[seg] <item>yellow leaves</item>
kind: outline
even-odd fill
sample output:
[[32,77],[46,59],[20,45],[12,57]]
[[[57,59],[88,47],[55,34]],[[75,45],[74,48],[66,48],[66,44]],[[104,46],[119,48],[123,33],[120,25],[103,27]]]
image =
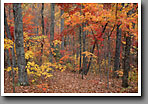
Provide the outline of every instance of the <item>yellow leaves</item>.
[[[9,67],[5,69],[4,70],[8,72],[12,70],[12,69],[13,68]],[[13,67],[14,71],[18,72],[18,67],[14,68]]]
[[59,40],[54,40],[53,42],[55,47],[57,44],[59,44],[59,45],[63,42]]
[[[40,66],[36,64],[35,64],[34,60],[33,62],[28,62],[26,67],[27,69],[28,76],[29,75],[33,75],[35,77],[39,77],[43,76],[44,78],[48,78],[53,76],[50,71],[54,70],[51,68],[49,68],[53,65],[50,63],[45,63]],[[35,82],[35,80],[31,81],[34,82]]]
[[54,66],[55,68],[60,70],[62,73],[66,68],[66,66],[64,65],[59,64],[55,64]]
[[125,46],[126,42],[127,41],[122,41],[122,45],[123,43]]
[[69,14],[68,13],[64,13],[61,17],[62,18],[68,18],[69,16]]
[[30,39],[40,41],[43,39],[47,38],[47,36],[43,35],[42,36],[38,36],[28,37],[28,39]]
[[14,68],[13,68],[17,73],[18,71],[18,67]]
[[98,18],[96,16],[92,16],[92,21],[98,22]]
[[32,80],[32,82],[35,82],[35,80]]
[[129,23],[129,30],[133,28],[133,27],[132,23]]
[[103,59],[101,62],[101,66],[108,65],[108,60]]
[[86,55],[84,56],[86,57],[90,57],[97,58],[97,56],[90,52],[86,51],[81,53]]
[[39,68],[39,65],[35,64],[34,60],[33,62],[28,62],[26,67],[25,68],[27,69],[27,73],[30,75],[31,74],[35,74],[35,70],[37,72]]
[[114,71],[118,73],[117,74],[121,77],[123,76],[123,70],[122,69],[120,70]]
[[5,69],[4,70],[8,72],[12,70],[11,67],[9,67]]
[[97,8],[103,8],[103,4],[99,4],[99,7]]
[[28,39],[29,41],[29,38],[27,32],[23,32],[24,40],[25,43]]
[[90,12],[86,12],[85,15],[85,19],[90,21],[91,15],[91,13]]
[[33,54],[34,55],[32,51],[28,51],[26,52],[25,53],[25,59],[33,58]]
[[4,39],[4,49],[8,49],[13,47],[13,41],[9,39]]
[[54,76],[51,74],[47,74],[45,78],[48,78]]

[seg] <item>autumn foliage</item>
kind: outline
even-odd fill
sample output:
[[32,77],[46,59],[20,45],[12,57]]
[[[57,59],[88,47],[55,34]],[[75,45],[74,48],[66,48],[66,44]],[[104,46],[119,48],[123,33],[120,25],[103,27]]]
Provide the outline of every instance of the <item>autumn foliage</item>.
[[[56,3],[54,6],[54,11],[55,12],[51,11],[51,4],[38,4],[34,3],[30,4],[27,3],[21,4],[22,13],[23,31],[23,42],[24,54],[26,65],[24,69],[27,73],[29,85],[24,87],[19,91],[20,85],[17,84],[17,81],[20,69],[16,65],[13,72],[12,62],[13,60],[13,55],[16,56],[17,51],[15,43],[17,39],[15,37],[15,28],[13,12],[13,4],[9,3],[10,4],[5,4],[5,8],[7,17],[7,21],[8,27],[5,26],[5,34],[6,36],[4,40],[5,57],[5,82],[8,83],[8,79],[6,79],[8,76],[10,81],[13,80],[11,76],[9,77],[8,73],[15,74],[15,79],[14,84],[16,88],[16,92],[45,92],[51,93],[59,91],[60,92],[72,92],[70,93],[78,92],[76,93],[83,92],[87,93],[94,92],[92,93],[102,92],[113,92],[117,93],[122,92],[138,92],[138,56],[138,5],[135,3]],[[130,68],[127,73],[128,73],[128,88],[123,88],[122,83],[122,79],[125,74],[125,61],[123,60],[128,60]],[[118,70],[114,70],[115,68],[114,64],[115,62],[115,54],[118,54],[119,64],[120,65]],[[120,50],[116,53],[117,40],[121,44],[119,47]],[[53,21],[54,27],[51,27],[51,16],[53,12],[54,22]],[[13,91],[11,87],[8,91],[6,88],[9,86],[5,86],[5,93]],[[131,41],[130,44],[128,44],[127,37],[130,37]],[[119,35],[121,29],[121,40],[116,37]],[[54,30],[54,36],[50,35],[52,30]],[[115,72],[118,76],[118,78],[113,77]],[[130,53],[126,53],[125,49],[129,49]],[[9,38],[9,34],[13,38],[11,39]],[[14,49],[14,54],[12,54],[12,49]],[[75,89],[72,87],[74,82]],[[52,36],[54,39],[52,42],[51,40]],[[17,65],[17,57],[15,62]],[[8,60],[10,60],[10,66]],[[82,83],[82,86],[79,84]]]

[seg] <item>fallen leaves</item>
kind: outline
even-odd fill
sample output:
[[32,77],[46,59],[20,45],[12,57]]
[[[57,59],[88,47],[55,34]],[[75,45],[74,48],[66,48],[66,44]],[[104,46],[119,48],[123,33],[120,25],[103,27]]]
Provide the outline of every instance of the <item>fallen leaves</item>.
[[[71,71],[66,71],[62,72],[57,70],[53,73],[53,77],[49,78],[48,80],[46,79],[40,79],[40,81],[37,85],[33,84],[30,84],[30,86],[15,86],[16,93],[134,93],[138,92],[138,88],[136,84],[135,83],[131,83],[131,86],[125,89],[122,88],[124,87],[121,87],[122,80],[120,79],[114,79],[110,78],[109,83],[109,89],[107,89],[107,80],[105,76],[100,79],[99,75],[93,75],[92,73],[88,73],[88,75],[83,77],[85,78],[83,79],[81,79],[81,74],[75,73],[69,72]],[[12,83],[9,82],[12,82],[12,78],[8,78],[8,73],[5,73],[5,85],[4,89],[5,93],[13,93]],[[113,79],[114,81],[114,86],[113,83]],[[47,82],[48,83],[43,83],[43,82]],[[16,80],[15,83],[17,82]]]

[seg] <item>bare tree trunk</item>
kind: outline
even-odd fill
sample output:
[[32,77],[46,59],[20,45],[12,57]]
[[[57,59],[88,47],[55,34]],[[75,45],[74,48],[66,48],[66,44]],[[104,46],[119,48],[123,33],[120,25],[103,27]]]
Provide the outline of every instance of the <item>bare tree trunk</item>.
[[111,57],[110,46],[110,36],[108,36],[108,63],[107,76],[107,89],[109,89],[109,74],[110,68],[111,59],[110,55]]
[[[43,15],[44,9],[44,3],[42,3],[41,15],[42,19],[41,24],[42,22],[42,35],[45,35],[44,30],[44,13]],[[41,41],[41,52],[40,65],[42,64],[42,59],[43,51],[44,39]]]
[[121,31],[120,27],[119,29],[120,25],[117,25],[117,33],[116,37],[117,35],[116,40],[116,46],[115,55],[114,68],[114,77],[118,77],[117,73],[115,71],[119,70],[120,66],[120,53],[121,39]]
[[99,66],[99,70],[100,80],[102,79],[101,71],[101,67],[100,62],[101,56],[99,52],[99,44],[97,44],[97,48],[98,52],[97,56],[98,58],[97,57],[97,62]]
[[80,46],[79,51],[80,56],[79,63],[79,68],[81,71],[81,54],[82,56],[81,51],[81,46],[82,48],[81,39],[81,25],[79,28],[79,42]]
[[[64,20],[65,19],[61,18],[61,34],[63,32],[64,26]],[[64,34],[62,34],[62,40],[61,49],[64,50]],[[61,17],[63,15],[64,11],[65,10],[61,10]]]
[[125,53],[124,64],[124,68],[122,82],[122,86],[126,88],[127,86],[128,88],[128,73],[130,69],[130,51],[131,41],[131,37],[129,36],[126,37],[126,42]]
[[[86,58],[84,53],[83,55],[83,61],[82,74],[82,78],[83,80],[83,75],[86,68],[87,63],[86,65]],[[86,33],[86,31],[83,31],[83,52],[85,52],[86,51],[85,46]],[[82,26],[83,29],[85,27],[85,23],[83,23]]]
[[[55,4],[53,3],[51,3],[51,19],[50,32],[50,41],[53,42],[54,38],[54,23],[55,15],[54,17],[55,11]],[[52,43],[52,45],[53,45],[53,44]]]
[[[6,12],[5,11],[5,7],[4,9],[4,22],[5,30],[7,34],[8,39],[12,40],[11,34],[10,31],[7,20]],[[14,60],[14,67],[16,67],[16,61],[15,54],[12,55],[12,56]],[[9,53],[7,49],[6,51],[8,58],[9,59]],[[8,67],[10,67],[10,61],[9,63],[10,60],[8,60]],[[10,70],[9,75],[11,75],[11,71]],[[6,37],[4,33],[5,39]],[[11,49],[10,49],[11,51],[13,50]]]
[[[13,86],[12,84],[13,88],[13,93],[15,93],[15,74],[14,67],[15,61],[13,60],[15,60],[13,56],[12,58],[12,67],[11,65],[12,69],[12,80]],[[14,52],[14,44],[13,42],[12,55],[12,57],[15,53]]]
[[16,51],[17,56],[18,70],[18,75],[19,73],[18,78],[18,84],[21,85],[27,85],[28,83],[27,74],[27,70],[25,68],[26,63],[25,58],[24,46],[23,33],[23,27],[22,14],[21,3],[14,3],[13,5],[14,21],[15,29],[15,33],[16,41],[15,39]]
[[[53,48],[54,44],[53,46],[54,34],[54,23],[55,15],[54,17],[55,11],[55,4],[53,3],[51,3],[51,18],[50,31],[50,47]],[[53,56],[51,52],[50,54],[50,62],[52,62],[52,61]]]

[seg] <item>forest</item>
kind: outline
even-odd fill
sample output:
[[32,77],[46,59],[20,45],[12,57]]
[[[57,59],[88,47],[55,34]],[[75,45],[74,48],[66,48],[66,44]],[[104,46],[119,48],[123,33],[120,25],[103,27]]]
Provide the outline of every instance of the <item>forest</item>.
[[4,73],[4,93],[138,93],[138,3],[5,3],[4,6]]

